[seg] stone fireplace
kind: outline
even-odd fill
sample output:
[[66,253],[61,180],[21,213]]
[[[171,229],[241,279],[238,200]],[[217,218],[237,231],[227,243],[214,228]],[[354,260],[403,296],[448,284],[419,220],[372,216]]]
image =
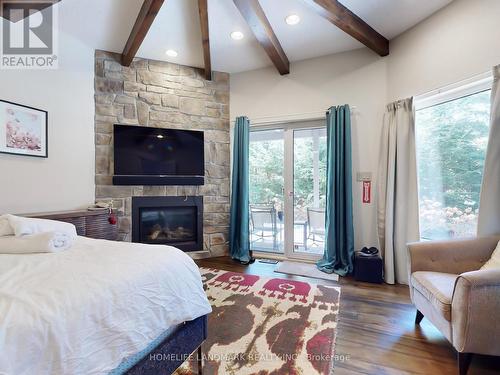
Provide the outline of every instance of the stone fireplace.
[[172,196],[160,196],[156,197],[132,197],[132,241],[137,242],[151,244],[162,244],[174,246],[186,252],[203,250],[203,197],[195,196],[180,197]]
[[[112,202],[118,214],[118,235],[120,240],[127,241],[135,240],[133,233],[133,200],[140,198],[158,197],[169,198],[199,197],[202,201],[202,229],[198,225],[196,237],[198,251],[190,251],[190,256],[198,258],[224,255],[228,253],[229,221],[230,130],[229,121],[229,77],[227,73],[213,72],[213,81],[205,81],[202,70],[165,62],[135,58],[130,67],[121,67],[119,54],[96,50],[95,59],[95,167],[96,201]],[[112,179],[114,169],[113,128],[115,124],[174,129],[196,130],[204,132],[205,184],[198,186],[179,185],[173,186],[148,186],[144,185],[122,186],[114,185]],[[172,231],[171,225],[166,230],[147,224],[142,229],[151,232],[146,242],[157,241],[185,234],[189,238],[185,225]],[[145,209],[144,216],[148,218],[171,215],[172,211],[154,213]],[[198,246],[200,233],[202,237],[202,246]]]

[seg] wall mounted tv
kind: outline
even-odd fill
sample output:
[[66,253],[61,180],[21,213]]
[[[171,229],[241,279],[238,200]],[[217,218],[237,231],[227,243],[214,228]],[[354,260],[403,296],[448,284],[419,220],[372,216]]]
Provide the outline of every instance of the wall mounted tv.
[[114,125],[114,168],[113,185],[204,185],[204,133],[200,131],[169,129],[124,125]]

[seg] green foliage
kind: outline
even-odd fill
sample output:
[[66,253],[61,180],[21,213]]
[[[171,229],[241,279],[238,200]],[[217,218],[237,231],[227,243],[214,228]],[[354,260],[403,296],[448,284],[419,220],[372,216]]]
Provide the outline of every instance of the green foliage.
[[250,142],[249,166],[250,180],[250,204],[259,204],[273,202],[278,199],[281,203],[283,199],[282,191],[284,182],[283,159],[284,153],[282,140],[273,140],[267,141]]
[[[420,202],[429,201],[439,202],[442,208],[457,208],[461,210],[476,211],[479,204],[479,199],[489,128],[490,102],[490,91],[486,91],[417,111],[416,120],[417,150],[419,181],[419,190]],[[475,226],[475,222],[470,225]]]
[[[313,195],[314,177],[313,162],[314,164],[313,139],[309,138],[296,138],[294,144],[294,186],[295,204],[299,207],[313,207],[314,199]],[[326,195],[326,164],[327,154],[325,137],[319,139],[318,146],[318,153],[319,161],[318,166],[319,194],[319,203],[320,207],[324,207]]]
[[[284,143],[283,139],[250,141],[250,204],[275,204],[277,209],[282,209],[284,178]],[[313,161],[314,163],[313,142],[312,137],[296,137],[294,143],[294,191],[296,208],[304,209],[308,206],[312,208],[314,200],[313,192],[314,180]],[[318,144],[319,167],[318,171],[319,189],[319,200],[320,206],[324,206],[326,187],[326,138],[320,136]]]

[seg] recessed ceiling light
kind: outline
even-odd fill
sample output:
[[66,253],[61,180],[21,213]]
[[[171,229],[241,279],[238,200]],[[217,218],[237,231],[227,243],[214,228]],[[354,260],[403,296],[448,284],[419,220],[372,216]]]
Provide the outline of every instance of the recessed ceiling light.
[[177,57],[178,55],[177,51],[170,49],[166,51],[166,55],[170,57]]
[[244,38],[244,34],[240,31],[233,31],[230,35],[232,39],[236,40],[240,40]]
[[289,25],[297,25],[300,21],[300,17],[296,14],[290,14],[285,18],[285,22]]

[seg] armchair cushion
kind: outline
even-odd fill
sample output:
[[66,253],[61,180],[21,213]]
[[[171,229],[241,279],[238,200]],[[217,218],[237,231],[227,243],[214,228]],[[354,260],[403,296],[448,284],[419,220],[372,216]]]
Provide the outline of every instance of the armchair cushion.
[[459,276],[455,274],[435,272],[418,271],[411,274],[411,285],[423,295],[429,302],[447,321],[451,321],[451,307],[454,288],[456,280]]
[[481,267],[482,270],[489,269],[500,269],[500,240],[497,245],[495,250],[493,252],[490,259]]

